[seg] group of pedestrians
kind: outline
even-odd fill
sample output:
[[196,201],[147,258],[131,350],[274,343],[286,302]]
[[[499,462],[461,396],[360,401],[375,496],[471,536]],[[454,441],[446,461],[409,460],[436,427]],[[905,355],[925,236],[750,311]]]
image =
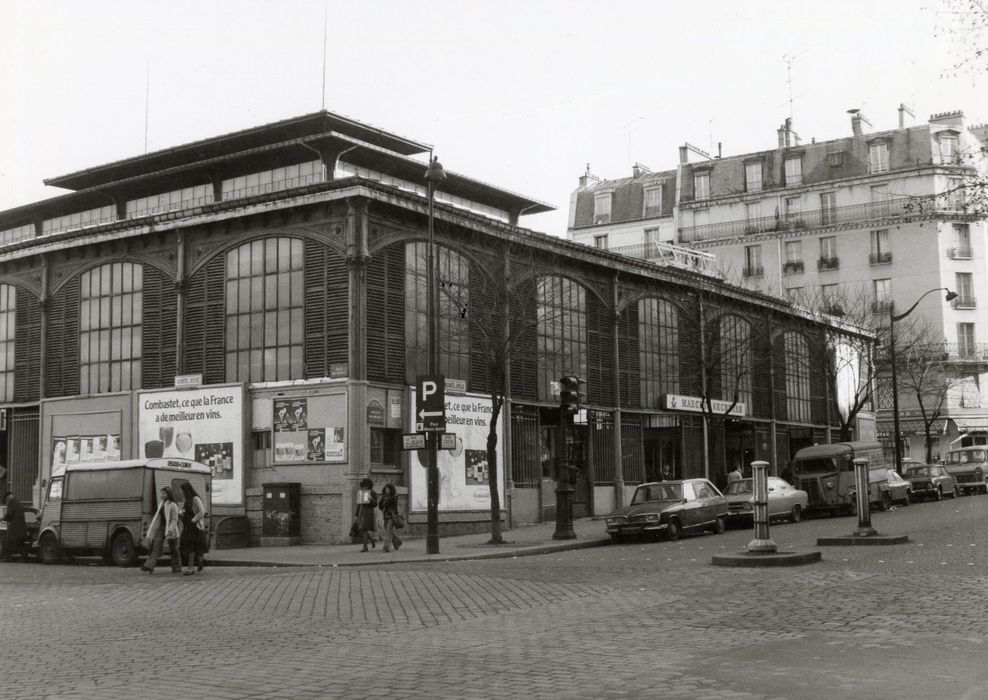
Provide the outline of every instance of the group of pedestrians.
[[181,486],[183,501],[181,509],[176,501],[171,488],[163,487],[160,492],[160,504],[148,529],[147,538],[151,543],[151,552],[141,569],[149,574],[153,572],[167,542],[171,563],[171,572],[191,575],[202,571],[205,565],[205,555],[208,551],[208,536],[205,519],[207,514],[201,498],[190,483],[184,481]]
[[361,538],[362,546],[361,552],[368,552],[368,545],[376,549],[377,513],[378,508],[383,514],[384,531],[383,552],[397,551],[403,543],[395,530],[403,528],[404,523],[399,511],[399,502],[395,486],[389,483],[384,486],[380,498],[373,488],[373,481],[365,477],[359,485],[354,521],[351,532]]

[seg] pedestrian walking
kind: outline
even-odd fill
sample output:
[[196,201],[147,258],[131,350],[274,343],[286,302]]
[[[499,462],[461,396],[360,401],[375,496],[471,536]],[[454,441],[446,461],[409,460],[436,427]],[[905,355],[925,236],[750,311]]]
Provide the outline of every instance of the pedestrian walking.
[[203,570],[207,545],[206,522],[206,511],[202,500],[198,494],[189,482],[182,482],[181,487],[183,495],[183,507],[181,513],[182,530],[181,535],[181,552],[183,560],[183,575],[192,575]]
[[733,471],[729,472],[727,476],[727,483],[728,485],[743,478],[740,465],[736,465]]
[[6,507],[3,519],[7,524],[4,541],[2,545],[3,561],[12,561],[15,555],[19,555],[21,562],[27,562],[29,547],[27,541],[27,534],[25,514],[24,508],[12,492],[8,491],[4,495],[3,502]]
[[355,514],[355,521],[359,532],[362,538],[363,547],[361,552],[368,552],[368,544],[376,548],[376,542],[374,536],[376,529],[375,513],[378,502],[377,495],[373,490],[373,483],[371,479],[365,478],[359,483],[360,489],[357,495],[357,504]]
[[177,573],[181,571],[181,558],[179,541],[180,533],[180,526],[179,509],[170,487],[163,487],[159,493],[160,502],[156,513],[149,526],[146,538],[152,542],[150,555],[141,569],[149,574],[153,573],[158,559],[164,547],[164,543],[168,542],[172,573]]
[[403,541],[395,532],[401,517],[399,513],[399,503],[395,486],[389,482],[382,489],[379,507],[383,514],[384,522],[383,552],[389,552],[393,548],[396,552],[400,547]]

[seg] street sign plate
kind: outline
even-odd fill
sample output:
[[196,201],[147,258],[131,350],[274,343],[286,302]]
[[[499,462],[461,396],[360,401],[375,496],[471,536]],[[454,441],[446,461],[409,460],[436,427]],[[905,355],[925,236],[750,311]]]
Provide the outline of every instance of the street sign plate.
[[412,434],[402,434],[402,446],[403,450],[416,450],[425,448],[426,440],[425,434],[416,433]]
[[445,398],[445,375],[421,375],[416,378],[416,430],[422,432],[444,432],[446,427]]
[[447,450],[455,450],[457,437],[455,433],[442,433],[440,436],[440,449]]

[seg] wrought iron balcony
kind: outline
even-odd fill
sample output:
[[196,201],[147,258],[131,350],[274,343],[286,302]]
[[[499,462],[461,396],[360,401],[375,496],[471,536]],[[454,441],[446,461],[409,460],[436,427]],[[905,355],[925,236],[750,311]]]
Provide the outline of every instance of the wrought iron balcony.
[[921,215],[925,216],[952,213],[958,214],[963,212],[946,202],[929,202],[908,197],[903,197],[883,201],[805,211],[797,215],[780,214],[772,216],[734,220],[697,226],[685,226],[680,228],[680,241],[684,243],[769,232],[781,232],[854,223],[875,222]]
[[646,243],[608,248],[610,252],[655,263],[689,270],[714,277],[724,278],[713,254],[665,242],[650,242]]
[[817,268],[822,271],[827,270],[835,270],[839,269],[839,257],[820,257],[817,262]]
[[892,260],[892,252],[880,252],[878,253],[871,253],[869,256],[869,261],[870,265],[890,264]]
[[762,277],[764,274],[764,270],[763,266],[747,266],[743,268],[743,275],[745,278]]
[[961,295],[951,301],[953,309],[972,309],[976,308],[976,297],[969,295]]
[[871,303],[871,309],[872,313],[879,314],[877,313],[887,314],[894,311],[894,302],[887,300],[883,300],[881,301],[875,301]]
[[971,246],[967,246],[963,247],[953,247],[947,249],[947,256],[951,259],[963,259],[965,260],[973,258],[973,252]]
[[931,346],[931,351],[937,353],[943,361],[978,362],[980,363],[988,362],[988,343],[982,343],[971,342],[967,343],[942,343]]
[[783,263],[783,274],[795,274],[804,272],[804,262],[800,260],[801,261],[791,261]]

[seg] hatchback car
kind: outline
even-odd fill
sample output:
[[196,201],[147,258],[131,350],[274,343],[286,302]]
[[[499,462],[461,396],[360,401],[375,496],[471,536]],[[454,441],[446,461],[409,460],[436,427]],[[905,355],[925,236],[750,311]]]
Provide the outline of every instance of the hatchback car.
[[614,512],[606,518],[606,531],[615,540],[628,536],[665,534],[669,540],[677,540],[682,532],[698,532],[706,530],[719,534],[725,530],[728,511],[727,501],[718,489],[706,479],[687,479],[682,480],[644,483],[637,488],[629,505]]
[[[776,477],[768,477],[768,510],[770,519],[787,519],[793,522],[799,522],[808,503],[808,492],[793,487],[783,479]],[[748,478],[736,481],[728,485],[724,493],[729,509],[729,522],[749,523],[753,520],[754,510],[753,479]]]
[[928,498],[934,500],[941,500],[945,495],[955,499],[960,492],[956,478],[941,465],[914,465],[906,468],[904,477],[912,484],[912,492],[914,496]]

